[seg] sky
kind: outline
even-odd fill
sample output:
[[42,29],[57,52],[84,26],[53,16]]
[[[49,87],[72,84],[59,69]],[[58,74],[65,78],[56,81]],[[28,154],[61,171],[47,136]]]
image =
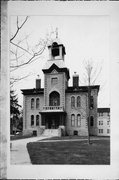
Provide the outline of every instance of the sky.
[[[97,79],[96,84],[101,86],[99,93],[98,100],[98,107],[110,107],[110,80],[109,71],[110,67],[109,58],[109,21],[108,16],[93,16],[89,15],[85,16],[81,15],[81,16],[70,15],[62,16],[33,16],[31,14],[28,20],[20,31],[19,35],[19,39],[22,39],[24,35],[29,35],[28,41],[31,47],[39,42],[40,38],[45,39],[47,35],[54,31],[58,28],[58,37],[62,44],[64,44],[66,51],[65,61],[65,65],[69,68],[70,72],[70,78],[69,85],[72,85],[72,76],[74,72],[78,72],[80,81],[78,85],[86,85],[81,83],[82,81],[83,83],[84,65],[83,67],[84,61],[90,60],[93,62],[94,68],[97,66],[97,73],[102,67],[102,69]],[[30,73],[32,75],[27,78],[20,81],[14,84],[14,88],[18,96],[19,102],[22,106],[23,101],[23,97],[20,89],[24,89],[35,88],[35,80],[37,77],[37,75],[40,75],[42,88],[44,87],[44,78],[42,70],[45,63],[48,59],[48,49],[46,48],[42,55],[36,61],[31,64],[21,68],[13,72],[14,73],[14,77],[18,77],[25,76]],[[16,26],[16,16],[10,16],[10,34],[14,34]],[[24,16],[20,16],[19,22],[23,22]],[[52,36],[52,40],[56,35],[55,33]]]

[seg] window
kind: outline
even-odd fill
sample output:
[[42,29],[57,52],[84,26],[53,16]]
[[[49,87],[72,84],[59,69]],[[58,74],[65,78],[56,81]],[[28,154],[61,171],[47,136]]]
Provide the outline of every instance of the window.
[[103,125],[103,121],[99,121],[99,125]]
[[34,124],[34,115],[31,115],[31,126],[35,125]]
[[90,101],[90,108],[93,109],[94,107],[94,101],[93,96],[91,96]]
[[36,115],[36,126],[39,126],[39,115]]
[[51,79],[51,84],[54,85],[58,83],[58,78],[56,77]]
[[79,113],[77,116],[77,126],[81,126],[81,115]]
[[103,133],[103,129],[99,129],[99,133]]
[[90,126],[94,126],[94,119],[92,115],[90,118]]
[[31,109],[34,109],[34,98],[32,98],[31,101]]
[[77,98],[77,107],[80,107],[81,105],[81,99],[79,95]]
[[75,126],[75,115],[73,113],[71,116],[71,126]]
[[54,91],[51,93],[50,92],[49,99],[49,105],[52,106],[60,106],[60,94],[58,92]]
[[109,125],[109,121],[107,121],[107,125]]
[[110,129],[107,129],[107,133],[109,134],[110,133]]
[[71,108],[74,108],[75,106],[75,97],[73,95],[71,98]]
[[38,97],[36,100],[36,109],[39,109],[40,101]]

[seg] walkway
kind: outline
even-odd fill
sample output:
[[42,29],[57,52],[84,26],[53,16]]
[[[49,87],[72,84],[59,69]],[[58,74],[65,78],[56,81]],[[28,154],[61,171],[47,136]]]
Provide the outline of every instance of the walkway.
[[23,164],[31,164],[30,158],[28,153],[26,145],[28,144],[26,143],[32,142],[39,141],[48,137],[33,137],[35,138],[31,137],[33,138],[29,138],[17,140],[10,141],[11,145],[10,154],[10,163],[13,165],[20,164],[18,165]]
[[[70,141],[85,141],[83,140],[87,141],[87,138],[79,139],[67,139],[55,140],[51,139],[53,140],[49,140],[50,137],[44,136],[44,137],[42,136],[40,137],[35,137],[18,140],[11,141],[12,145],[10,152],[11,162],[12,165],[19,164],[19,165],[22,164],[31,164],[30,158],[28,153],[26,145],[28,144],[26,143],[38,141],[41,142],[55,142]],[[106,139],[108,138],[103,137],[105,138],[101,137],[92,137],[91,140],[95,140]]]

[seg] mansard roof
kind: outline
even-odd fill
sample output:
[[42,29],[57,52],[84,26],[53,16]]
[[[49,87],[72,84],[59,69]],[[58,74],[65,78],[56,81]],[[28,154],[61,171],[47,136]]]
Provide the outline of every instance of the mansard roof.
[[99,108],[97,109],[98,113],[102,113],[107,112],[109,113],[110,112],[110,108]]
[[[71,86],[67,88],[66,93],[73,93],[76,92],[74,93],[81,92],[88,92],[88,86],[81,86],[75,87]],[[101,86],[97,85],[93,85],[95,86],[90,86],[92,90],[93,89],[97,89],[99,92],[99,87]]]
[[23,95],[33,95],[44,94],[44,88],[39,88],[41,89],[32,88],[34,89],[21,89]]
[[[54,63],[47,69],[43,69],[41,70],[45,73],[51,73],[54,69],[58,72],[65,72],[67,75],[68,80],[70,77],[69,73],[69,69],[65,67],[59,67]],[[60,61],[61,61],[61,60],[60,59]]]

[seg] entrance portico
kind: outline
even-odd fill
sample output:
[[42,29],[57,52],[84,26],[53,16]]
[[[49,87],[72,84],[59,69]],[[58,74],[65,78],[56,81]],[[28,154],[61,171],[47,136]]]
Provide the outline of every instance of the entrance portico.
[[41,124],[43,127],[44,125],[46,129],[58,129],[60,125],[61,126],[65,126],[66,122],[65,123],[66,116],[66,112],[57,110],[53,111],[54,110],[46,111],[48,110],[40,112],[39,112],[41,115]]

